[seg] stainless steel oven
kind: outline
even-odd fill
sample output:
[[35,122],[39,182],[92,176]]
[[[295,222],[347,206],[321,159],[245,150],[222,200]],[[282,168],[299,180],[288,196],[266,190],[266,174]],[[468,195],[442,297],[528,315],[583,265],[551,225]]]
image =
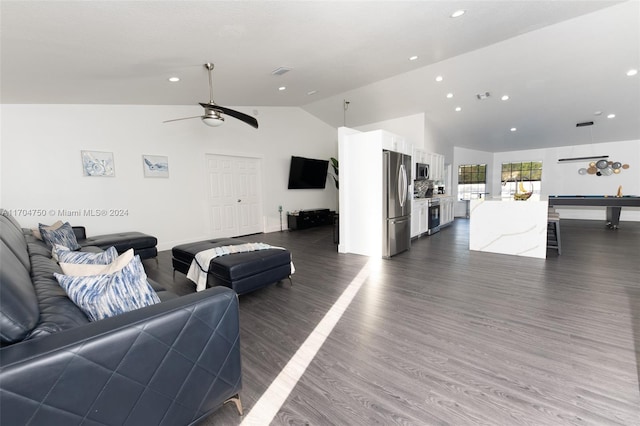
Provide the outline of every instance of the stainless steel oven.
[[440,229],[440,202],[439,198],[429,198],[428,201],[428,229],[427,234],[430,235],[439,231]]

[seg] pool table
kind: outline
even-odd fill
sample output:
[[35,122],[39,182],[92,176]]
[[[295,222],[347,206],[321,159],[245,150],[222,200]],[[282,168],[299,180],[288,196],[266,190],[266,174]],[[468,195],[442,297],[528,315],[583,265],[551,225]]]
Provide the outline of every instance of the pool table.
[[623,197],[600,195],[549,195],[548,200],[549,206],[606,206],[606,225],[613,229],[618,229],[621,207],[640,207],[640,196],[621,196]]

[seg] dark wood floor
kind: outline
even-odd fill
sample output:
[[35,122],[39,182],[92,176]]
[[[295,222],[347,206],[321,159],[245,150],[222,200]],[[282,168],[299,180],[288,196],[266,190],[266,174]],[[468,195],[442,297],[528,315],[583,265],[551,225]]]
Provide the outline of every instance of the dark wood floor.
[[[640,223],[623,222],[619,231],[608,230],[600,221],[562,220],[562,256],[550,250],[546,260],[468,251],[468,219],[457,219],[453,225],[432,236],[414,240],[411,250],[379,263],[379,269],[368,278],[272,422],[276,425],[378,425],[399,424],[426,425],[640,425]],[[256,235],[244,238],[289,248],[296,268],[293,287],[285,281],[240,297],[243,386],[241,397],[247,414],[369,258],[337,253],[330,226],[306,230]],[[159,254],[159,263],[144,261],[150,277],[182,294],[194,291],[194,285],[178,272],[173,281],[169,251]],[[203,421],[203,425],[234,425],[243,422],[230,404]]]

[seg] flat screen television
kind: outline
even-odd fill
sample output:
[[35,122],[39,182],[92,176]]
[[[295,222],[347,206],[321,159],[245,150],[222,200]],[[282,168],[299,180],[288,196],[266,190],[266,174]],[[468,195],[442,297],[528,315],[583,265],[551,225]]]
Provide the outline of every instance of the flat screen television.
[[290,165],[288,189],[324,189],[326,184],[329,160],[312,159],[296,156],[292,156]]

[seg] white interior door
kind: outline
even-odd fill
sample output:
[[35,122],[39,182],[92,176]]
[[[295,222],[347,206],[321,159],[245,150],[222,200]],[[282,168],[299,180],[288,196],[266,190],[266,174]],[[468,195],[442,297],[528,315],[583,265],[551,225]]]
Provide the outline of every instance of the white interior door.
[[260,163],[258,159],[252,158],[240,158],[235,159],[234,175],[235,191],[237,197],[236,206],[237,204],[238,231],[238,235],[245,235],[262,232],[261,219],[262,215],[260,198],[260,178],[259,180]]
[[261,224],[262,213],[260,195],[260,160],[255,158],[215,155],[206,155],[207,175],[208,209],[211,227],[212,238],[231,237],[263,232]]

